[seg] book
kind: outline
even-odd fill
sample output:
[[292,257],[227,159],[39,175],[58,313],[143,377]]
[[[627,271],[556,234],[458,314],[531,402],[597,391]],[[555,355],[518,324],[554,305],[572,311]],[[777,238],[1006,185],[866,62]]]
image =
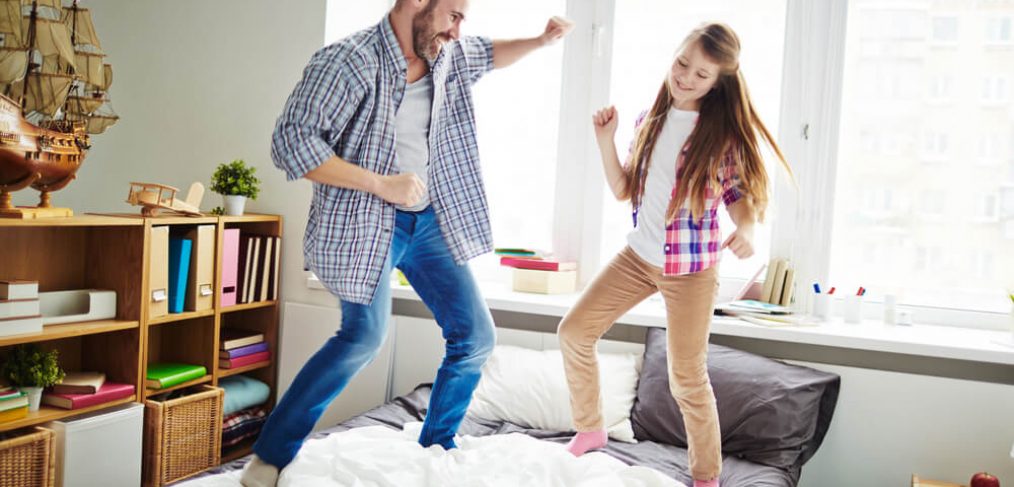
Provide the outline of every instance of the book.
[[769,298],[765,300],[769,303],[778,305],[780,303],[788,262],[784,260],[779,259],[776,264],[775,272],[773,277],[774,279]]
[[40,303],[38,299],[19,299],[15,300],[0,300],[0,319],[26,317],[40,315],[41,313]]
[[55,384],[50,388],[50,392],[58,394],[93,394],[97,392],[105,382],[105,374],[100,372],[67,372],[61,383]]
[[219,367],[229,369],[266,361],[270,359],[270,352],[265,351],[239,357],[219,360]]
[[[787,268],[783,284],[783,288],[781,296],[777,301],[781,306],[790,306],[792,300],[795,284],[795,273],[794,269],[790,267],[791,268]],[[777,300],[772,299],[772,303]]]
[[775,258],[772,258],[767,266],[767,270],[759,300],[766,302],[770,302],[771,294],[774,281],[774,277],[779,259]]
[[190,239],[171,237],[169,244],[169,286],[168,293],[169,303],[169,313],[182,313],[184,309],[193,243]]
[[731,302],[724,306],[732,310],[739,310],[757,313],[770,314],[791,314],[792,310],[789,308],[774,304],[753,300],[740,300]]
[[0,300],[11,300],[34,299],[38,299],[38,282],[25,280],[0,280]]
[[249,277],[248,285],[245,291],[246,297],[244,302],[254,302],[258,285],[259,267],[262,250],[262,237],[251,237],[252,254],[251,255],[252,261]]
[[237,303],[247,303],[246,298],[250,280],[250,275],[252,263],[253,243],[253,238],[248,235],[241,235],[240,239],[238,255],[237,283],[238,293]]
[[14,396],[0,401],[0,412],[6,411],[26,406],[29,404],[27,394],[21,392],[20,396]]
[[28,412],[28,408],[27,403],[25,406],[0,412],[0,423],[2,423],[16,420],[21,419],[27,416]]
[[41,403],[60,408],[74,410],[105,403],[129,397],[133,395],[135,391],[135,385],[110,382],[105,382],[94,394],[70,394],[44,393],[42,397]]
[[43,329],[43,322],[41,314],[33,316],[0,319],[0,336],[15,335],[33,333],[40,333]]
[[207,374],[207,370],[204,366],[198,365],[175,363],[155,363],[148,366],[145,383],[147,388],[158,389],[170,387],[192,380],[200,378]]
[[23,396],[25,393],[13,387],[4,387],[0,389],[0,401],[6,400]]
[[538,258],[538,252],[534,250],[530,249],[516,248],[495,248],[494,251],[495,255],[504,256],[518,256],[530,258]]
[[236,358],[260,352],[268,351],[269,349],[268,343],[263,341],[258,343],[246,346],[225,350],[220,350],[219,357],[223,359],[229,359]]
[[223,328],[221,332],[220,350],[229,350],[254,344],[265,341],[263,334],[242,330],[227,328]]
[[266,301],[268,298],[268,291],[270,280],[270,271],[273,266],[271,262],[274,256],[273,247],[274,241],[274,237],[264,237],[265,247],[262,251],[263,255],[262,261],[261,272],[258,281],[256,301]]
[[502,256],[500,262],[502,266],[524,269],[550,271],[572,271],[577,270],[577,262],[563,262],[548,260],[520,258],[518,257]]

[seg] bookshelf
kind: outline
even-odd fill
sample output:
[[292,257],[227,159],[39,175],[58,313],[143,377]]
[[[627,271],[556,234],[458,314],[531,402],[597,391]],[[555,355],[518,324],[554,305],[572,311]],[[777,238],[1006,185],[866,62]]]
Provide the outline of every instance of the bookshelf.
[[[45,406],[21,419],[0,424],[1,433],[133,402],[162,397],[171,392],[202,384],[217,385],[220,378],[244,374],[267,383],[272,390],[266,407],[270,408],[276,398],[279,304],[276,300],[221,306],[223,232],[234,227],[241,232],[281,237],[282,223],[280,216],[253,214],[235,217],[217,216],[188,217],[170,216],[144,217],[134,214],[88,214],[74,217],[33,220],[0,220],[0,247],[6,251],[0,261],[0,279],[14,278],[38,281],[40,292],[90,288],[115,290],[117,295],[117,313],[115,319],[46,326],[41,333],[0,336],[0,363],[4,360],[10,347],[25,343],[37,343],[45,350],[58,349],[62,368],[68,371],[104,371],[108,380],[134,384],[137,392],[132,397],[77,410],[66,410]],[[201,224],[215,226],[213,308],[149,318],[149,272],[151,236],[153,227],[167,226],[171,235],[185,233]],[[263,333],[271,354],[271,360],[233,369],[221,369],[217,366],[220,330],[234,328]],[[144,387],[147,365],[159,361],[172,361],[204,365],[207,371],[205,376],[169,388],[151,389]],[[250,452],[253,442],[252,438],[223,453],[223,459],[237,458]]]

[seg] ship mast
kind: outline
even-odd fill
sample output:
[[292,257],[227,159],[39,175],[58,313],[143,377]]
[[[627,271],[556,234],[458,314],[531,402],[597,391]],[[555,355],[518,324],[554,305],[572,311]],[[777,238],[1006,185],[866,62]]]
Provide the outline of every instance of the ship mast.
[[28,39],[27,46],[28,50],[26,68],[24,79],[22,86],[22,92],[19,98],[19,103],[21,107],[22,116],[26,115],[24,99],[28,90],[29,76],[32,70],[36,38],[37,9],[38,5],[36,0],[33,0],[29,24]]

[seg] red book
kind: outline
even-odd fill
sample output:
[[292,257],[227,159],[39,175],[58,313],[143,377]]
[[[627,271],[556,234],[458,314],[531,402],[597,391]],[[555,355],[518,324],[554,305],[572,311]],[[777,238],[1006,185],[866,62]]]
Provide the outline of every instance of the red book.
[[68,394],[44,393],[41,401],[45,404],[64,409],[79,409],[120,399],[129,397],[134,394],[135,389],[134,385],[118,383],[106,382],[101,387],[95,394]]
[[265,351],[228,359],[219,359],[219,367],[228,369],[240,367],[256,363],[267,361],[270,359],[270,351]]
[[500,265],[524,269],[550,271],[569,271],[577,269],[577,262],[562,262],[547,260],[537,260],[513,257],[501,257]]

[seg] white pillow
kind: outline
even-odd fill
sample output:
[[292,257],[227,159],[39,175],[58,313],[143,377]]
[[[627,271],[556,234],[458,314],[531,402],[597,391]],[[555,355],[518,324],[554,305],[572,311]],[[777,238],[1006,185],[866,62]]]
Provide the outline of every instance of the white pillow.
[[[559,350],[540,351],[505,345],[497,345],[486,364],[467,413],[480,418],[507,421],[524,427],[558,431],[574,431],[569,393],[563,367],[562,355]],[[604,421],[609,437],[620,441],[636,443],[629,417],[635,398],[641,363],[641,355],[629,353],[620,354],[600,353],[598,357]]]

